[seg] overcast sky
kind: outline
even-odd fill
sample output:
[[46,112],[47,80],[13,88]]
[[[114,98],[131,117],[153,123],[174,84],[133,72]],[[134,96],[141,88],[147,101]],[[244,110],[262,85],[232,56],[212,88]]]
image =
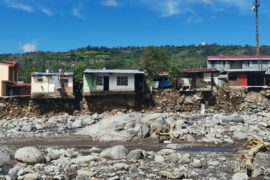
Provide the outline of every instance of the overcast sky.
[[[89,45],[96,46],[106,46],[111,47],[132,45],[137,46],[160,45],[186,45],[202,43],[234,44],[243,45],[247,44],[251,45],[255,45],[255,16],[252,10],[252,0],[0,0],[0,53],[9,53],[26,52],[39,50],[46,51],[64,51]],[[260,17],[260,36],[261,44],[270,45],[270,0],[261,0]]]

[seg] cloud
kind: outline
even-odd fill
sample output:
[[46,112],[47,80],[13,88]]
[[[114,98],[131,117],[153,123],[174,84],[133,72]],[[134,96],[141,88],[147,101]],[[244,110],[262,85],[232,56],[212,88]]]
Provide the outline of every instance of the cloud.
[[105,6],[107,6],[114,7],[119,6],[119,2],[116,0],[103,0],[102,4]]
[[196,16],[192,16],[188,18],[187,21],[189,23],[196,23],[194,24],[202,23],[206,20],[205,19],[201,17]]
[[138,0],[139,4],[141,4],[148,8],[158,11],[161,15],[161,17],[168,17],[178,15],[180,14],[191,13],[191,11],[197,12],[194,10],[199,9],[201,5],[205,5],[212,9],[220,9],[220,8],[224,9],[227,7],[234,7],[238,9],[242,12],[242,11],[246,11],[250,9],[251,4],[249,1],[245,0]]
[[81,19],[85,19],[85,18],[81,13],[81,9],[76,7],[72,9],[72,15],[76,17]]
[[46,8],[41,8],[41,10],[40,8],[41,12],[48,16],[53,16],[53,13],[50,9]]
[[30,13],[34,12],[34,11],[33,7],[30,6],[16,1],[14,0],[4,0],[4,4],[9,7],[12,8],[24,11]]
[[30,43],[26,43],[21,46],[20,49],[23,50],[24,53],[30,52],[34,52],[37,51],[37,44],[34,42]]
[[165,17],[176,15],[180,13],[180,9],[178,7],[178,2],[170,1],[172,2],[167,2],[164,4],[164,8],[163,11],[162,16]]

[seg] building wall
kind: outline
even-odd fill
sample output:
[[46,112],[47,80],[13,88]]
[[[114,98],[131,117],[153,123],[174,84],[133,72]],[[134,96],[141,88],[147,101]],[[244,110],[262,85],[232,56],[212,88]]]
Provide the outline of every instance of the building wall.
[[[96,82],[96,77],[99,76],[103,77],[108,76],[109,78],[109,91],[135,91],[135,75],[133,74],[108,74],[102,73],[100,74],[96,73],[95,75],[89,74],[84,74],[83,81],[83,91],[84,93],[88,93],[91,91],[103,91],[104,83],[104,79],[103,81],[103,85],[97,85]],[[128,77],[128,86],[118,86],[117,83],[117,77]]]
[[[32,76],[31,79],[31,94],[36,93],[46,93],[50,92],[49,89],[49,80],[52,79],[50,76]],[[38,79],[42,79],[44,81],[38,81]]]
[[[263,70],[265,70],[270,67],[270,61],[266,60],[259,61],[257,60],[247,60],[245,61],[208,61],[207,66],[209,68],[226,69],[241,69],[254,70],[258,70],[260,67]],[[214,64],[212,63],[214,62]]]
[[[31,89],[31,93],[54,93],[55,91],[55,85],[52,76],[32,76],[31,82],[32,84]],[[61,80],[66,80],[69,82],[64,87],[65,90],[68,95],[72,95],[73,93],[73,77],[66,76],[64,77],[60,77]],[[42,79],[43,80],[42,82],[38,81],[38,79]]]
[[5,84],[1,81],[5,81],[9,80],[9,66],[4,64],[0,64],[0,96],[5,96],[6,94],[6,89]]

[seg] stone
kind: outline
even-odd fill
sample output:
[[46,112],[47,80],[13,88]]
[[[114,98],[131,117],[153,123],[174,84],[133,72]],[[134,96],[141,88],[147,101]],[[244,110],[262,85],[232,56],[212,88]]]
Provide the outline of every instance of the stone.
[[15,159],[17,160],[28,164],[43,163],[46,161],[45,157],[42,151],[39,149],[35,147],[25,147],[18,149],[15,153]]
[[116,163],[118,164],[114,164],[112,168],[112,169],[117,171],[121,170],[125,170],[125,171],[129,170],[130,166],[128,164],[124,163]]
[[232,178],[232,180],[248,180],[249,178],[247,174],[245,173],[237,172],[239,173],[235,173]]
[[196,160],[195,160],[191,163],[189,164],[194,168],[202,168],[202,163],[200,161]]
[[127,156],[127,159],[130,160],[138,160],[143,158],[143,154],[141,149],[136,149],[131,151],[130,151]]
[[248,134],[244,132],[234,132],[233,137],[237,140],[246,140],[248,138]]
[[227,122],[243,123],[244,123],[244,118],[242,117],[238,114],[228,114],[230,115],[225,115],[221,117],[222,122],[226,123]]
[[79,131],[78,134],[83,135],[90,135],[94,140],[105,141],[128,141],[147,137],[149,133],[150,130],[148,125],[140,120],[139,116],[136,113],[132,114],[121,114],[123,113],[103,119],[94,125],[88,126]]
[[77,175],[76,180],[89,180],[91,176],[91,171],[88,169],[81,169],[77,171]]
[[155,154],[154,161],[158,163],[163,163],[165,160],[163,156],[158,154],[156,156]]
[[27,180],[38,180],[39,178],[38,174],[34,173],[29,173],[23,176],[25,177],[22,179]]
[[165,157],[165,161],[168,162],[177,163],[179,161],[179,157],[177,153],[173,153]]
[[108,148],[102,151],[100,154],[101,157],[115,159],[122,159],[126,158],[128,151],[124,146],[120,145],[116,146],[113,147],[109,148]]
[[11,157],[10,153],[10,150],[5,146],[0,146],[0,166],[1,166],[6,162],[10,160],[10,155]]
[[161,177],[169,179],[181,179],[185,178],[185,175],[183,173],[179,172],[175,172],[161,171],[160,173]]
[[86,156],[78,156],[77,158],[71,159],[71,162],[76,164],[81,163],[88,163],[88,162],[101,160],[101,158],[97,156],[93,155],[88,155]]
[[157,152],[157,154],[162,155],[167,155],[177,152],[173,149],[161,149],[161,150]]

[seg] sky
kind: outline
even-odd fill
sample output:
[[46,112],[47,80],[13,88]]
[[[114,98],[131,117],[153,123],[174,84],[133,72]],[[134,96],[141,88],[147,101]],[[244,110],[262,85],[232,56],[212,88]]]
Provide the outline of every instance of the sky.
[[[0,0],[0,53],[20,53],[36,51],[66,51],[90,45],[93,46],[122,47],[126,46],[173,45],[196,45],[202,43],[210,44],[215,43],[225,45],[255,45],[255,15],[252,9],[252,0]],[[270,45],[270,0],[261,0],[259,29],[260,31],[260,43],[266,45]]]

